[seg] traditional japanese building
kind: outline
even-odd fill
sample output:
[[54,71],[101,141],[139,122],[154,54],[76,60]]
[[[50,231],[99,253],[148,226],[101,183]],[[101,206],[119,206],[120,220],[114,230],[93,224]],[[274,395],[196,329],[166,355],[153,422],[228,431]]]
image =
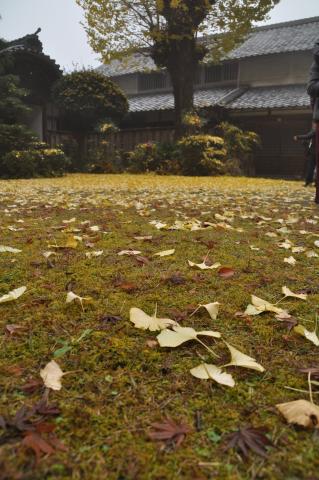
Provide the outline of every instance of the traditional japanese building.
[[32,130],[38,135],[41,140],[47,140],[47,132],[50,130],[57,131],[58,112],[50,102],[50,94],[52,85],[62,74],[59,65],[57,65],[54,59],[43,53],[43,47],[38,35],[41,30],[39,29],[34,33],[12,41],[3,41],[3,48],[10,59],[5,73],[13,74],[19,77],[21,86],[26,89],[27,93],[25,100],[30,108],[30,112],[22,121]]
[[[292,176],[302,175],[304,168],[304,147],[292,141],[294,135],[308,131],[311,126],[311,112],[309,98],[305,90],[312,58],[312,49],[319,35],[319,17],[288,22],[255,28],[243,43],[229,54],[219,65],[201,64],[196,74],[195,97],[195,107],[209,110],[213,124],[222,119],[226,119],[245,128],[253,130],[260,134],[262,141],[262,149],[256,154],[255,167],[257,175]],[[121,134],[122,147],[132,147],[138,142],[148,140],[164,140],[172,137],[174,100],[169,76],[166,71],[158,71],[151,58],[145,54],[137,54],[125,62],[114,61],[107,65],[102,65],[98,69],[118,84],[129,97],[130,113],[123,127],[126,131]]]

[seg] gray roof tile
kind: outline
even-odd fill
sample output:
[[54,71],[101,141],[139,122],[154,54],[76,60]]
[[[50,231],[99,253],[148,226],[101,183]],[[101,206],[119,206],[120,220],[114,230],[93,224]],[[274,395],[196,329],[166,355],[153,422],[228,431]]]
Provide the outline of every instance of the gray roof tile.
[[[217,105],[221,105],[230,110],[263,110],[281,108],[285,109],[290,108],[310,108],[310,104],[309,97],[306,91],[306,85],[287,85],[285,86],[255,87],[245,90],[241,88],[236,90],[229,88],[218,88],[206,90],[199,90],[195,92],[194,104],[196,108],[212,107]],[[174,99],[172,93],[168,92],[166,93],[159,93],[135,95],[129,98],[129,109],[131,113],[151,111],[170,110],[174,109]]]
[[306,85],[288,85],[286,86],[281,86],[259,87],[249,89],[233,100],[228,103],[226,108],[233,110],[260,110],[280,108],[310,108],[310,102],[309,97],[306,91]]
[[226,58],[236,59],[254,56],[279,53],[301,51],[312,50],[319,36],[319,17],[314,18],[272,25],[268,27],[260,27],[250,34],[244,43],[230,53]]
[[[130,112],[154,111],[161,110],[172,110],[174,107],[174,100],[173,93],[168,92],[166,93],[157,93],[151,94],[135,95],[129,98],[129,108]],[[231,88],[215,88],[217,89],[201,90],[195,92],[194,102],[196,107],[202,108],[216,105],[220,101],[234,89]]]

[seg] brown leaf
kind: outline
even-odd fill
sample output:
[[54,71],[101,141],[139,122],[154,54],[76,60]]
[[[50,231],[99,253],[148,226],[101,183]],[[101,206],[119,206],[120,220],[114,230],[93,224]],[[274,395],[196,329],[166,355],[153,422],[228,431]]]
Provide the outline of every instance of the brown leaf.
[[109,315],[103,315],[100,319],[100,323],[99,330],[105,330],[109,328],[111,326],[109,325],[115,324],[120,321],[122,320],[122,318],[121,316]]
[[173,285],[182,285],[186,283],[187,281],[184,277],[183,278],[179,272],[178,272],[166,278],[165,281],[165,282],[170,283]]
[[37,414],[44,416],[55,416],[60,414],[61,412],[60,408],[55,404],[48,404],[48,402],[44,394],[44,397],[35,404],[34,407]]
[[36,463],[40,462],[41,455],[44,454],[50,455],[54,452],[54,448],[36,432],[28,432],[22,442],[22,445],[27,448],[33,450],[36,456]]
[[10,375],[13,375],[18,377],[22,375],[25,369],[23,367],[16,365],[12,365],[10,366],[6,366],[3,370]]
[[188,433],[190,433],[193,431],[191,427],[185,423],[178,423],[171,419],[172,418],[167,417],[164,421],[154,423],[151,425],[153,429],[148,434],[150,439],[154,441],[158,441],[165,442],[166,446],[178,447],[183,441]]
[[145,265],[150,263],[150,261],[147,257],[138,255],[133,257],[136,262],[141,265]]
[[39,389],[43,387],[43,381],[39,379],[30,379],[29,381],[20,387],[21,390],[27,394],[32,394],[38,390]]
[[11,335],[18,333],[19,335],[19,331],[24,330],[25,330],[25,327],[20,325],[14,324],[7,324],[5,327],[6,331]]
[[116,286],[127,293],[132,293],[137,290],[138,290],[138,286],[137,285],[130,282],[124,282]]
[[223,278],[227,279],[233,277],[235,273],[234,269],[233,269],[229,267],[221,267],[218,271],[218,275],[222,278]]
[[240,429],[232,433],[225,436],[225,440],[227,443],[224,449],[226,451],[230,449],[236,449],[244,459],[248,459],[249,450],[250,450],[262,457],[265,458],[267,457],[267,451],[266,447],[272,445],[272,443],[266,435],[267,429],[263,427],[256,428],[250,427],[241,427]]

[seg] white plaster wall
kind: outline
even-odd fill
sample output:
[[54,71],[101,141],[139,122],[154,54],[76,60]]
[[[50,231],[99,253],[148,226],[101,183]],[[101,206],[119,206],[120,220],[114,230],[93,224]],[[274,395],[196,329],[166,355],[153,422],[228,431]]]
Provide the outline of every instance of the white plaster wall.
[[248,58],[240,61],[240,83],[245,85],[258,86],[280,85],[297,84],[305,84],[308,80],[310,66],[312,62],[312,56],[311,52],[295,52],[297,53],[268,55]]

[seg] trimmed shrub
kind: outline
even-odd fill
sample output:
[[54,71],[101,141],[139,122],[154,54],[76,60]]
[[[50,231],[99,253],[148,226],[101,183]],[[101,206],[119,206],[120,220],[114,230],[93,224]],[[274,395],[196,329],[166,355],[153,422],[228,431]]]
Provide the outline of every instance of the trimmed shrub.
[[12,151],[3,156],[2,160],[0,162],[0,168],[1,176],[5,178],[23,178],[46,177],[51,177],[62,176],[65,172],[68,165],[68,161],[63,151],[59,149],[42,148],[42,149],[25,150],[17,151]]
[[128,153],[128,171],[132,173],[139,173],[154,172],[160,174],[180,174],[180,166],[178,156],[178,149],[176,144],[167,142],[158,144],[156,143],[149,142],[137,145],[133,151]]
[[236,126],[227,122],[223,122],[216,127],[216,132],[221,135],[224,139],[227,152],[227,163],[229,167],[233,166],[228,173],[232,174],[236,174],[236,172],[243,172],[246,174],[254,174],[255,170],[253,158],[253,153],[261,144],[261,139],[255,132],[243,130]]
[[219,137],[210,135],[193,135],[182,138],[177,144],[179,155],[181,170],[181,174],[186,175],[204,176],[211,175],[219,175],[225,173],[225,161],[227,153],[223,139]]

